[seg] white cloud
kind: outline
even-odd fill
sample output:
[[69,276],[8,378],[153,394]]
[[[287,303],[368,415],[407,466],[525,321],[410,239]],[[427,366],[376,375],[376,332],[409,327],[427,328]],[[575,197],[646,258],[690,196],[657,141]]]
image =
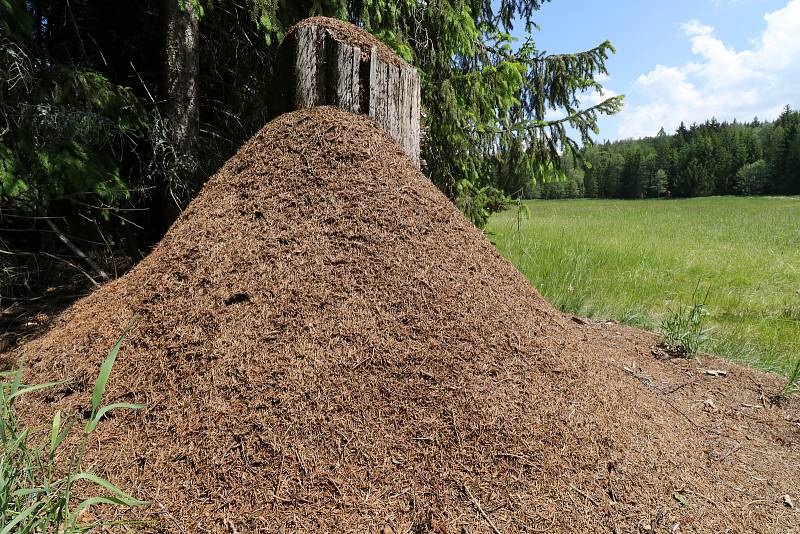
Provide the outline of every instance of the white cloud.
[[785,104],[797,105],[800,82],[800,0],[791,0],[784,8],[765,15],[766,28],[750,49],[738,51],[715,36],[714,28],[694,19],[682,25],[682,30],[690,42],[692,51],[696,58],[680,67],[659,65],[636,80],[630,97],[645,104],[630,106],[620,113],[619,137],[634,137],[654,135],[662,125],[669,131],[674,129],[682,122],[701,122],[713,116],[721,120],[739,119],[748,120],[755,116],[765,119],[774,118]]
[[693,19],[682,26],[683,32],[690,36],[712,35],[714,28],[703,24],[698,21]]
[[[599,104],[607,99],[612,98],[619,95],[617,93],[604,87],[602,91],[592,90],[580,96],[579,99],[581,107],[590,107]],[[595,79],[602,83],[607,77],[599,77]]]

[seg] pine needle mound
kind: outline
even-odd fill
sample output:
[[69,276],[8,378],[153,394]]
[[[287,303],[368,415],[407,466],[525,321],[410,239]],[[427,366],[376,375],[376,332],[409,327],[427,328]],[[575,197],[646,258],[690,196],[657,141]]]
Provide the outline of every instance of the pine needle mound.
[[[650,353],[651,335],[612,324],[574,321],[554,310],[418,170],[384,131],[368,118],[330,108],[314,108],[279,116],[251,139],[209,182],[152,253],[126,275],[80,301],[58,319],[51,331],[24,347],[31,380],[65,379],[67,386],[34,398],[26,407],[27,418],[44,422],[58,407],[79,417],[88,406],[98,366],[126,324],[136,315],[137,323],[122,347],[104,401],[145,403],[145,411],[120,412],[102,422],[90,459],[95,471],[154,506],[141,514],[167,532],[651,532],[799,531],[800,515],[784,503],[784,494],[799,502],[800,418],[796,404],[780,410],[758,396],[778,383],[770,376],[717,360],[659,361]],[[724,378],[703,373],[707,366],[729,370]]]
[[372,48],[376,49],[378,56],[383,62],[400,67],[409,67],[410,65],[386,44],[367,31],[353,24],[335,18],[319,16],[307,18],[290,27],[285,36],[285,40],[291,40],[297,29],[307,26],[315,26],[328,30],[336,40],[361,49],[362,60],[368,60]]

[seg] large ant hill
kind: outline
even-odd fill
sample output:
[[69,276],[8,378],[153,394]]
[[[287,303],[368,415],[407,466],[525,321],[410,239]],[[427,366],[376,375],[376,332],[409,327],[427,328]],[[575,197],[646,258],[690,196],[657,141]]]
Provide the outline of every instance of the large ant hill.
[[[120,412],[103,421],[88,460],[116,485],[154,503],[150,510],[137,511],[158,530],[195,532],[657,532],[794,531],[800,524],[799,511],[786,505],[785,495],[799,501],[800,415],[796,404],[778,409],[763,399],[778,383],[774,377],[719,360],[661,360],[652,355],[653,335],[613,324],[578,320],[557,312],[419,170],[407,151],[373,118],[331,107],[311,107],[279,116],[261,130],[214,175],[153,251],[126,275],[87,296],[59,317],[50,331],[22,348],[29,370],[26,381],[66,380],[64,387],[30,398],[22,408],[30,421],[46,421],[58,408],[79,418],[89,405],[98,366],[126,324],[139,317],[121,350],[104,401],[146,404],[144,411]],[[722,367],[727,375],[705,373]]]

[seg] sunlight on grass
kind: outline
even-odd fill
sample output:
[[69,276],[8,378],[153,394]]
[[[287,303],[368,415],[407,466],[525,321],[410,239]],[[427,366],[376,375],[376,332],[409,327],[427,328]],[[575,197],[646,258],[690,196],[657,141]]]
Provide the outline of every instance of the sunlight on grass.
[[696,199],[627,201],[613,200],[527,201],[529,214],[519,222],[515,208],[493,217],[486,231],[502,253],[522,271],[548,300],[560,309],[580,315],[615,319],[655,331],[667,310],[690,301],[695,287],[711,287],[708,301],[710,340],[706,350],[765,369],[788,373],[800,350],[800,197],[771,197],[749,198],[721,197]]

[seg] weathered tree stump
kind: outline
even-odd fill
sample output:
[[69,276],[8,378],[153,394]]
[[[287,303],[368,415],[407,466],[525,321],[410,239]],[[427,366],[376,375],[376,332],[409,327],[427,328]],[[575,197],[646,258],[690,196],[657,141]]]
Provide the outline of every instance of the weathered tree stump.
[[280,46],[274,75],[270,113],[272,117],[290,111],[314,106],[333,105],[353,113],[367,114],[383,126],[397,143],[401,145],[415,165],[420,166],[420,84],[417,70],[369,33],[351,24],[331,18],[315,17],[300,22],[289,31]]

